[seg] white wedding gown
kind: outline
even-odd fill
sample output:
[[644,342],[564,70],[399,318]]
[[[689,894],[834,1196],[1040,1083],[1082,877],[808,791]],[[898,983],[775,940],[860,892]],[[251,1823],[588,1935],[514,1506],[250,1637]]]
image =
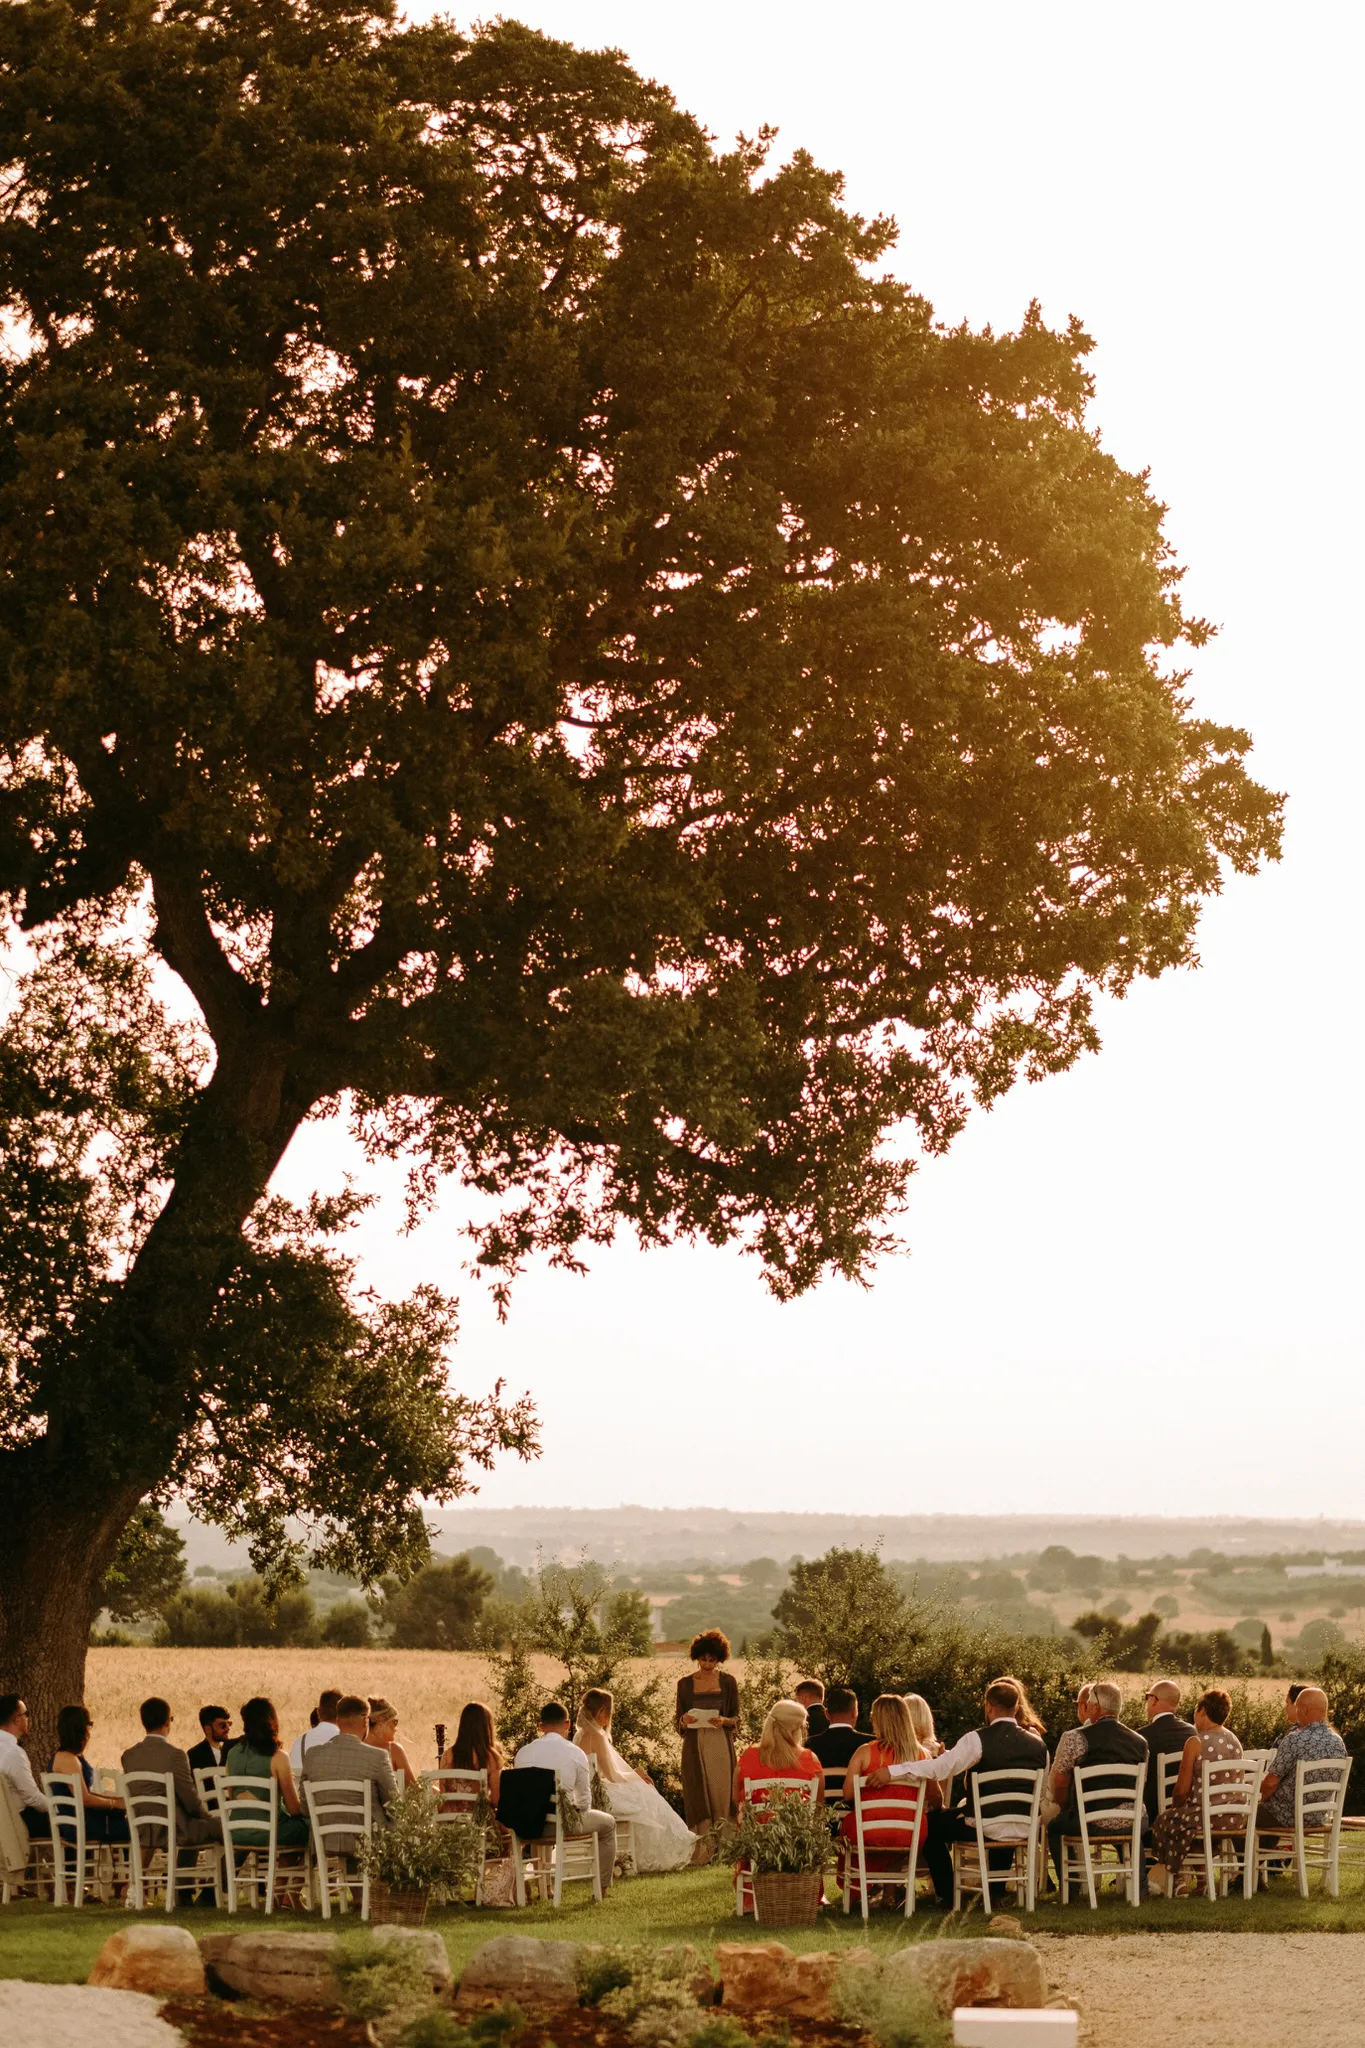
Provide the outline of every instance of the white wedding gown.
[[605,1769],[600,1755],[597,1760],[603,1787],[613,1813],[633,1823],[636,1868],[640,1873],[674,1871],[690,1864],[698,1839],[656,1789],[633,1771],[607,1738],[603,1737],[607,1760]]

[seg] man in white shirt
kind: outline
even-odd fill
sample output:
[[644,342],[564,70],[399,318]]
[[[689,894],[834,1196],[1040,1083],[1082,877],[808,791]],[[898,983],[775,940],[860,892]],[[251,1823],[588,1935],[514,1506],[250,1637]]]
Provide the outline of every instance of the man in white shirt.
[[340,1731],[336,1718],[338,1704],[342,1696],[340,1689],[328,1689],[321,1692],[313,1724],[293,1742],[289,1751],[291,1765],[296,1781],[301,1773],[304,1753],[310,1749],[335,1738]]
[[35,1781],[28,1755],[20,1744],[30,1725],[25,1701],[17,1694],[0,1695],[0,1775],[7,1779],[19,1805],[29,1837],[49,1838],[50,1830],[48,1800]]
[[582,1829],[596,1836],[601,1887],[604,1895],[612,1883],[616,1854],[616,1826],[612,1814],[591,1808],[591,1768],[587,1754],[568,1740],[569,1716],[563,1705],[552,1701],[541,1710],[538,1737],[520,1748],[513,1759],[515,1767],[553,1769],[557,1782],[579,1812]]

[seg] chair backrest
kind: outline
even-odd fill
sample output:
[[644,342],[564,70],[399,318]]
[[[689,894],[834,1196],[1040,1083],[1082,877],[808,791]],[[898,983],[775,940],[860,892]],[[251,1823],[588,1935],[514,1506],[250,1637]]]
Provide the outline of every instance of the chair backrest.
[[373,1824],[373,1783],[370,1779],[328,1781],[305,1777],[303,1786],[313,1833],[320,1855],[339,1852],[327,1848],[329,1838],[343,1839],[370,1835]]
[[[901,1848],[906,1846],[903,1839],[906,1833],[918,1834],[928,1790],[926,1781],[916,1779],[867,1792],[865,1776],[855,1777],[853,1807],[858,1838],[863,1847],[874,1850],[883,1846]],[[893,1843],[892,1836],[901,1838]]]
[[1263,1774],[1267,1771],[1275,1753],[1274,1749],[1265,1748],[1263,1749],[1244,1749],[1242,1753],[1243,1760],[1249,1762],[1255,1762],[1260,1768]]
[[1207,1824],[1219,1831],[1242,1833],[1254,1818],[1258,1801],[1262,1770],[1258,1760],[1241,1758],[1205,1759],[1200,1786],[1201,1810]]
[[222,1766],[194,1767],[193,1777],[206,1813],[210,1818],[218,1818],[220,1809],[220,1788],[227,1775]]
[[118,1794],[124,1799],[130,1831],[141,1835],[145,1830],[158,1829],[166,1831],[169,1839],[174,1833],[176,1818],[175,1784],[173,1774],[137,1771],[117,1774]]
[[61,1774],[45,1772],[41,1774],[41,1785],[48,1798],[53,1834],[60,1826],[63,1839],[68,1843],[83,1844],[85,1837],[84,1779],[78,1774]]
[[775,1788],[785,1792],[800,1791],[812,1804],[817,1802],[820,1779],[812,1775],[808,1778],[776,1777],[763,1779],[749,1778],[743,1781],[745,1804],[758,1804],[756,1794],[769,1792]]
[[432,1789],[438,1800],[438,1820],[453,1820],[474,1809],[487,1796],[488,1782],[487,1771],[478,1769],[437,1768],[420,1772],[421,1781]]
[[1300,1759],[1296,1767],[1295,1798],[1296,1824],[1308,1828],[1338,1827],[1344,1808],[1344,1800],[1353,1760],[1349,1757],[1326,1759]]
[[845,1766],[825,1766],[822,1771],[826,1800],[842,1802],[844,1797],[843,1790],[849,1767]]
[[996,1769],[988,1772],[974,1771],[970,1779],[973,1813],[983,1824],[1006,1817],[1028,1821],[1032,1827],[1039,1817],[1044,1790],[1049,1773],[1045,1767],[1033,1769],[1015,1767]]
[[1136,1807],[1141,1805],[1147,1766],[1145,1761],[1129,1764],[1106,1761],[1077,1767],[1074,1776],[1078,1812],[1082,1828],[1088,1830],[1105,1821],[1129,1823],[1133,1820]]
[[268,1831],[273,1839],[276,1831],[278,1802],[274,1777],[238,1776],[221,1771],[217,1775],[218,1803],[216,1813],[221,1822],[225,1842],[233,1840],[239,1833]]
[[1157,1759],[1157,1777],[1158,1811],[1164,1811],[1173,1798],[1175,1785],[1183,1756],[1183,1749],[1160,1754]]

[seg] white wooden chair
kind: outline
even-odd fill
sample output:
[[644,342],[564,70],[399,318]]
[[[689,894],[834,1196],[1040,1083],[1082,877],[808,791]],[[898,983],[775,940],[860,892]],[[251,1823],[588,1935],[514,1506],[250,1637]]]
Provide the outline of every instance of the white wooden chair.
[[[437,1821],[450,1822],[473,1813],[488,1797],[488,1771],[479,1769],[437,1768],[420,1772],[421,1782],[429,1787],[437,1799]],[[488,1842],[485,1836],[484,1852],[476,1882],[474,1904],[479,1907],[483,1901],[483,1876],[488,1857]]]
[[337,1911],[347,1912],[351,1893],[359,1885],[361,1920],[368,1922],[370,1915],[370,1879],[367,1871],[349,1872],[346,1866],[354,1852],[336,1847],[341,1840],[369,1839],[373,1829],[373,1784],[369,1779],[325,1781],[305,1777],[302,1787],[310,1826],[314,1864],[318,1874],[319,1901],[323,1920],[331,1919],[333,1885],[337,1893]]
[[[1098,1908],[1096,1882],[1110,1875],[1121,1879],[1130,1905],[1139,1906],[1142,1871],[1141,1838],[1146,1817],[1143,1796],[1147,1765],[1145,1761],[1133,1764],[1106,1762],[1077,1766],[1073,1780],[1081,1833],[1061,1838],[1061,1904],[1069,1904],[1069,1883],[1084,1881],[1091,1910]],[[1116,1824],[1123,1821],[1123,1832],[1093,1831],[1102,1823]],[[1114,1863],[1106,1863],[1105,1851],[1113,1852]]]
[[[180,1851],[176,1843],[177,1813],[174,1775],[141,1771],[116,1774],[117,1795],[123,1799],[129,1825],[129,1898],[135,1910],[142,1911],[158,1880],[163,1884],[165,1912],[172,1913],[181,1893],[196,1894],[209,1882],[213,1888],[216,1906],[222,1908],[222,1843],[190,1845]],[[156,1835],[164,1835],[164,1845],[157,1846]]]
[[556,1797],[551,1810],[553,1832],[528,1841],[513,1835],[513,1862],[516,1902],[519,1907],[527,1904],[527,1878],[536,1886],[541,1904],[546,1903],[547,1891],[556,1910],[561,1904],[564,1884],[583,1880],[591,1883],[594,1901],[601,1903],[602,1891],[597,1836],[589,1831],[570,1833],[565,1830],[560,1799]]
[[100,1844],[86,1840],[84,1785],[82,1775],[46,1772],[41,1775],[41,1785],[48,1798],[53,1847],[54,1905],[66,1907],[69,1881],[72,1907],[79,1908],[84,1904],[86,1890],[98,1894],[101,1882]]
[[[1254,1825],[1262,1774],[1260,1761],[1245,1757],[1204,1762],[1200,1788],[1202,1845],[1193,1845],[1186,1860],[1202,1860],[1206,1895],[1216,1900],[1221,1876],[1224,1896],[1228,1896],[1232,1879],[1241,1876],[1244,1898],[1251,1898],[1255,1880]],[[1166,1895],[1173,1896],[1174,1876],[1167,1872]]]
[[219,1783],[227,1774],[221,1765],[205,1768],[194,1768],[192,1774],[201,1802],[210,1818],[218,1819],[220,1810]]
[[36,1898],[56,1896],[52,1844],[48,1839],[31,1837],[23,1819],[22,1808],[13,1787],[6,1778],[0,1776],[0,1903],[9,1904],[17,1895],[29,1893]]
[[[1034,1912],[1038,1885],[1041,1807],[1049,1772],[1046,1767],[1037,1769],[1007,1768],[973,1773],[970,1780],[976,1841],[952,1844],[954,1892],[953,1909],[960,1910],[965,1897],[979,1895],[986,1915],[994,1910],[992,1887],[1014,1892],[1017,1903],[1022,1893],[1025,1911]],[[989,1822],[1007,1817],[1028,1822],[1026,1838],[1011,1842],[992,1841],[985,1832]],[[989,1851],[998,1855],[1007,1850],[1011,1852],[1007,1867],[991,1870]]]
[[[279,1794],[274,1779],[217,1773],[216,1806],[223,1833],[226,1904],[229,1915],[237,1911],[237,1890],[245,1891],[250,1907],[260,1903],[266,1915],[272,1914],[279,1889],[302,1894],[309,1884],[309,1858],[307,1848],[286,1848],[281,1852],[278,1841]],[[245,1838],[263,1832],[269,1837],[265,1844]]]
[[[850,1912],[854,1888],[858,1892],[861,1916],[865,1923],[869,1917],[869,1891],[874,1887],[905,1889],[904,1917],[909,1918],[915,1910],[915,1888],[918,1872],[920,1828],[928,1792],[927,1781],[919,1780],[900,1788],[866,1791],[866,1779],[861,1776],[854,1779],[854,1838],[845,1841],[842,1889],[844,1915]],[[899,1866],[888,1861],[887,1867],[869,1867],[870,1856],[904,1859]],[[887,1838],[908,1832],[913,1836],[910,1845]]]
[[[814,1805],[818,1800],[818,1788],[823,1781],[813,1776],[808,1778],[775,1777],[768,1779],[745,1779],[745,1796],[740,1809],[741,1817],[744,1805],[760,1803],[756,1796],[776,1788],[785,1792],[800,1791]],[[751,1912],[757,1922],[758,1913],[751,1872],[742,1867],[736,1870],[736,1917],[743,1917],[746,1912]]]
[[1335,1899],[1339,1894],[1340,1847],[1345,1795],[1353,1760],[1349,1757],[1299,1760],[1296,1767],[1294,1798],[1295,1821],[1292,1829],[1255,1829],[1254,1880],[1259,1885],[1272,1863],[1281,1864],[1292,1855],[1302,1898],[1309,1897],[1309,1870],[1321,1870],[1327,1894]]

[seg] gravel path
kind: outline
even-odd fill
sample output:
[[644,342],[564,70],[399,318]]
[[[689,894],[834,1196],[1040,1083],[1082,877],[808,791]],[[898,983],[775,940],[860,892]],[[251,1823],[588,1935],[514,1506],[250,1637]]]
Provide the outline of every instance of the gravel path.
[[1297,2036],[1320,2048],[1361,2048],[1365,2038],[1365,1934],[1162,1934],[1113,1937],[1033,1936],[1051,1983],[1081,2014],[1081,2048],[1171,2048],[1172,2041],[1197,2041],[1200,2048],[1280,2048]]
[[159,2017],[159,2000],[145,1994],[105,1988],[5,1980],[0,1981],[0,2039],[7,2048],[184,2048],[184,2035]]

